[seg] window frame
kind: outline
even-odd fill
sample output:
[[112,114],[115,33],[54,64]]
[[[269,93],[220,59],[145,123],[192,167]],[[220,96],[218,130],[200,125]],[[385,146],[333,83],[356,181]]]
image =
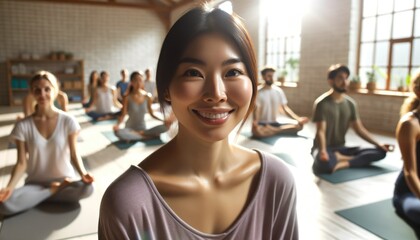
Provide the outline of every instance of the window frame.
[[[385,42],[388,43],[388,59],[386,69],[385,89],[379,89],[381,90],[395,92],[407,91],[409,86],[405,86],[405,89],[396,89],[392,87],[392,69],[396,67],[392,65],[394,50],[395,45],[399,43],[409,43],[409,57],[408,66],[401,66],[407,69],[408,75],[412,76],[414,70],[419,69],[420,65],[413,65],[413,46],[416,39],[420,40],[420,35],[416,37],[415,35],[416,21],[416,12],[420,17],[420,4],[415,2],[420,0],[414,0],[413,8],[395,11],[395,0],[393,2],[392,11],[387,13],[378,13],[378,5],[376,5],[376,11],[374,15],[370,16],[363,16],[364,6],[365,0],[360,0],[360,6],[358,40],[356,68],[356,75],[360,77],[360,70],[364,68],[366,69],[370,68],[375,72],[376,52],[377,44]],[[395,14],[412,11],[412,23],[410,37],[394,38],[394,20]],[[388,39],[377,39],[378,21],[378,17],[390,15],[391,17],[390,35]],[[375,19],[374,36],[373,40],[366,41],[362,42],[363,30],[363,24],[365,19]],[[366,65],[361,65],[361,53],[363,44],[369,44],[373,43],[372,58],[370,66]],[[381,0],[377,0],[378,4]]]

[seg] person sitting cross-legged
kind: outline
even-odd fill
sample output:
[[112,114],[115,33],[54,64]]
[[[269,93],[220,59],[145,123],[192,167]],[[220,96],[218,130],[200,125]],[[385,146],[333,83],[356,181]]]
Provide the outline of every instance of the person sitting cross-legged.
[[[343,65],[338,64],[330,66],[328,74],[328,82],[331,87],[331,89],[323,94],[315,100],[314,106],[313,121],[316,125],[316,134],[312,153],[315,159],[313,165],[313,171],[315,175],[326,173],[331,173],[340,169],[352,167],[363,167],[369,165],[373,162],[385,158],[386,154],[392,146],[381,144],[374,139],[369,132],[363,125],[360,119],[356,103],[351,97],[345,94],[349,82],[348,78],[350,74],[349,69]],[[375,146],[374,148],[350,147],[345,146],[345,136],[349,127],[353,128],[358,136]]]
[[[274,68],[265,67],[261,72],[264,82],[263,86],[258,91],[255,110],[253,114],[254,120],[253,118],[252,133],[253,137],[258,138],[262,138],[280,134],[295,134],[303,128],[303,125],[309,121],[307,117],[301,117],[295,114],[287,105],[287,99],[282,89],[273,84],[273,76],[275,72]],[[277,122],[278,112],[284,112],[289,117],[297,121],[296,122],[284,123]]]
[[[43,202],[76,203],[80,200],[91,195],[93,191],[92,183],[95,179],[86,170],[76,147],[76,139],[81,127],[73,116],[56,108],[53,103],[59,93],[57,81],[54,75],[45,71],[40,71],[30,80],[30,89],[37,106],[32,114],[17,122],[11,134],[17,146],[17,161],[12,171],[8,184],[0,190],[0,215],[7,216],[16,214],[34,207]],[[25,173],[27,174],[24,185],[17,188],[18,183]]]

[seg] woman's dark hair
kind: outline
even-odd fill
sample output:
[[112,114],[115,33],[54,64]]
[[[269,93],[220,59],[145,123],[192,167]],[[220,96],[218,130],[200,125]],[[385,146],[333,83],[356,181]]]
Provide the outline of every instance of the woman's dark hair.
[[101,87],[104,86],[104,76],[109,75],[107,71],[101,71],[100,75],[100,79],[99,77],[97,84],[97,87]]
[[93,70],[90,74],[89,79],[89,83],[92,87],[93,84],[94,78],[94,76],[99,74],[98,73],[96,70]]
[[143,74],[142,73],[138,71],[135,71],[131,73],[130,76],[130,84],[128,89],[125,93],[124,96],[127,96],[133,92],[133,88],[132,83],[139,74],[139,76],[143,76]]
[[339,72],[343,72],[347,74],[348,77],[350,75],[350,71],[348,67],[344,65],[340,64],[335,64],[331,66],[330,66],[328,70],[328,74],[327,78],[332,80],[336,77]]
[[213,9],[209,10],[204,7],[198,7],[191,10],[181,17],[172,27],[168,33],[163,43],[158,62],[156,73],[156,82],[159,102],[163,109],[170,104],[165,98],[167,95],[170,84],[173,78],[182,56],[189,45],[195,38],[207,33],[218,33],[230,40],[237,48],[239,52],[241,60],[246,67],[248,75],[251,80],[253,90],[250,107],[245,116],[245,120],[250,114],[254,107],[257,90],[257,71],[255,54],[251,39],[241,20],[234,14],[230,14],[220,9]]

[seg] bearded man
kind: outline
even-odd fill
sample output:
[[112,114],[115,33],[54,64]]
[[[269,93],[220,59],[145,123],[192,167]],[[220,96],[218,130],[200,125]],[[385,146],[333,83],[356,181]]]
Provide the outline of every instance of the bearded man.
[[[310,120],[306,117],[301,117],[294,113],[287,105],[287,99],[282,89],[274,84],[273,83],[275,68],[266,67],[260,72],[264,81],[263,85],[259,88],[256,101],[256,107],[253,116],[253,124],[252,129],[253,137],[258,138],[262,138],[280,134],[292,134],[294,135],[304,127],[302,126]],[[278,114],[283,112],[286,115],[291,118],[291,121],[285,122],[278,122]]]
[[[360,119],[356,103],[353,99],[346,94],[349,81],[350,72],[347,66],[336,64],[330,67],[328,71],[328,83],[331,89],[323,94],[315,100],[313,110],[313,117],[312,121],[316,124],[316,133],[313,150],[314,161],[313,168],[314,174],[331,173],[343,168],[362,167],[369,165],[373,162],[385,158],[387,152],[391,150],[392,146],[381,144],[374,139],[369,132],[363,125]],[[345,146],[345,136],[349,127],[352,127],[358,136],[375,146],[374,148],[350,147]]]

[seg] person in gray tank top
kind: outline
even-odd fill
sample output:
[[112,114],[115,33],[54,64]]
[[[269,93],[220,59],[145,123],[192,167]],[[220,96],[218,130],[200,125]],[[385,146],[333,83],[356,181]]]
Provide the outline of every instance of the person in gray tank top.
[[193,8],[179,19],[169,31],[162,46],[156,73],[158,97],[162,110],[169,104],[178,121],[178,133],[174,138],[151,154],[137,166],[132,166],[109,186],[101,201],[98,231],[99,239],[198,240],[209,239],[213,240],[232,239],[250,240],[259,239],[298,239],[298,224],[296,210],[296,189],[293,177],[285,163],[275,156],[264,152],[244,148],[230,140],[229,136],[239,124],[239,130],[253,110],[257,92],[257,73],[256,60],[250,37],[240,19],[234,14],[230,14],[218,8]]
[[[161,119],[155,115],[152,106],[153,99],[151,94],[144,90],[144,77],[142,73],[135,71],[130,75],[130,85],[127,92],[123,98],[123,104],[122,113],[118,119],[117,123],[113,128],[115,135],[120,139],[126,141],[135,141],[159,137],[161,133],[166,132],[171,124],[171,122]],[[146,128],[145,116],[147,112],[155,119],[156,119],[165,123],[161,124],[149,129]],[[125,124],[125,128],[120,129],[120,126],[123,122],[126,115],[129,117]]]

